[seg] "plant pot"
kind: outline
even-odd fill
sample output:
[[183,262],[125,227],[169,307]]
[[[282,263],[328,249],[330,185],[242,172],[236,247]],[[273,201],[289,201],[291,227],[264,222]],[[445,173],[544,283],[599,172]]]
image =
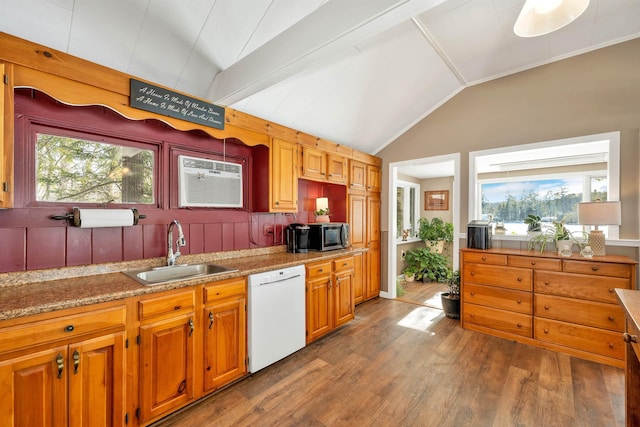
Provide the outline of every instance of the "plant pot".
[[557,240],[556,243],[556,247],[558,251],[558,255],[566,257],[570,257],[572,254],[572,250],[573,242],[570,240]]
[[411,283],[409,282],[414,282],[415,278],[415,275],[413,274],[409,275],[405,273],[404,275],[404,279],[405,281]]
[[330,222],[330,218],[329,215],[320,215],[316,216],[316,222],[319,223],[326,223]]
[[449,292],[441,294],[441,301],[444,313],[447,318],[458,319],[460,318],[460,300],[459,295],[451,296]]
[[444,240],[427,240],[429,241],[425,241],[425,243],[426,247],[430,249],[433,252],[441,254],[444,250],[444,246],[445,242]]

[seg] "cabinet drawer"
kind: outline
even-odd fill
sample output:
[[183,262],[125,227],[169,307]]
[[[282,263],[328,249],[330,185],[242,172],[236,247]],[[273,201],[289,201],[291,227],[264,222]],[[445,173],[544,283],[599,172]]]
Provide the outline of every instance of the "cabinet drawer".
[[563,263],[565,272],[578,273],[601,276],[608,276],[624,278],[631,278],[631,266],[625,264],[621,264],[597,262],[584,261],[564,260]]
[[605,278],[591,275],[572,274],[562,273],[536,271],[534,277],[534,289],[536,293],[551,294],[561,296],[612,303],[615,304],[617,301],[614,289],[619,288],[629,289],[631,282],[627,279],[609,277]]
[[333,260],[333,266],[334,272],[338,272],[352,270],[354,269],[354,259],[351,255],[350,257],[339,258],[335,260]]
[[59,317],[52,319],[33,322],[0,329],[0,353],[27,347],[65,339],[116,328],[123,329],[126,324],[126,307],[125,305],[99,309],[94,308],[88,312]]
[[532,292],[519,291],[501,288],[491,287],[472,284],[466,285],[465,283],[463,293],[464,303],[470,303],[497,308],[527,314],[532,314]]
[[533,274],[533,270],[513,267],[507,267],[492,265],[486,265],[471,263],[465,263],[463,267],[463,278],[465,283],[471,283],[496,286],[520,290],[532,291],[532,280]]
[[505,266],[507,265],[507,255],[490,253],[478,252],[464,252],[464,261],[482,264],[502,265]]
[[551,259],[538,257],[518,256],[514,256],[510,255],[508,260],[509,266],[528,268],[533,268],[539,270],[562,271],[562,260],[558,259]]
[[212,283],[203,285],[203,301],[205,304],[212,301],[224,299],[236,295],[241,295],[246,294],[246,282],[245,278],[240,279],[231,279]]
[[325,262],[311,263],[306,265],[306,275],[308,278],[311,277],[326,276],[331,274],[332,265],[330,261]]
[[190,290],[154,297],[140,301],[138,306],[139,310],[139,318],[140,320],[159,315],[178,311],[182,310],[193,309],[195,305],[195,292],[190,289]]
[[574,299],[549,295],[535,294],[535,315],[541,317],[616,331],[623,332],[625,323],[624,314],[621,307],[617,305],[598,302]]
[[564,346],[622,360],[625,354],[625,345],[620,333],[595,328],[556,321],[547,319],[535,318],[534,324],[535,330],[535,337],[539,340],[561,345]]
[[526,337],[532,337],[532,316],[478,305],[465,303],[464,306],[464,322]]

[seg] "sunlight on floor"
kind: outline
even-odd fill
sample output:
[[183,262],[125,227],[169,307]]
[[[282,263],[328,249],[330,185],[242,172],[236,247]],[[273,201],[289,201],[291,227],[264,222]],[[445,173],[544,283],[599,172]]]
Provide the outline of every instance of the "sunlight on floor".
[[442,291],[435,294],[435,295],[428,299],[423,302],[423,304],[433,307],[437,308],[442,309],[441,296]]
[[[397,323],[400,326],[422,331],[428,332],[429,327],[444,317],[442,310],[426,307],[420,307],[413,310],[406,316]],[[430,334],[435,335],[431,331]]]

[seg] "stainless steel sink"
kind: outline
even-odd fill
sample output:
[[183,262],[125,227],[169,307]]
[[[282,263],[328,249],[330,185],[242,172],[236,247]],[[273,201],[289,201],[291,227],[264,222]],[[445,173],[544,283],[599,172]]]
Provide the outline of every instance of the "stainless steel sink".
[[200,264],[187,264],[139,270],[127,271],[123,273],[136,280],[144,285],[151,286],[176,281],[184,280],[201,277],[211,276],[238,271],[238,270],[220,265],[208,263]]

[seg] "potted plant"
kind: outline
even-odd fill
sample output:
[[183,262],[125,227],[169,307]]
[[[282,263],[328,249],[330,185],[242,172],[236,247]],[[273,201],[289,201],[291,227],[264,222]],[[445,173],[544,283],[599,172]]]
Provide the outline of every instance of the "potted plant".
[[329,212],[330,214],[329,208],[324,208],[326,209],[320,209],[315,211],[314,213],[316,217],[316,222],[330,222]]
[[419,247],[407,251],[405,258],[408,268],[415,272],[415,280],[424,280],[425,277],[433,281],[442,281],[446,278],[448,269],[448,259],[443,255],[432,251],[426,247]]
[[559,255],[564,256],[571,256],[573,244],[577,244],[580,248],[583,245],[574,237],[572,232],[568,229],[566,227],[563,221],[553,221],[551,226],[547,227],[544,231],[531,237],[528,243],[529,251],[539,247],[540,253],[542,253],[550,243],[555,243]]
[[403,271],[404,279],[407,282],[414,282],[415,278],[415,275],[417,270],[415,266],[408,266],[410,267],[406,267]]
[[454,319],[460,319],[460,271],[449,269],[445,281],[449,288],[449,292],[441,293],[441,301],[444,313],[446,317]]
[[534,214],[530,214],[524,219],[524,223],[527,224],[527,231],[528,233],[532,233],[541,232],[542,228],[541,217],[538,216]]
[[419,237],[424,241],[426,246],[439,254],[443,252],[445,242],[449,243],[453,241],[454,228],[452,223],[444,222],[441,218],[435,217],[430,220],[427,218],[421,217],[419,220]]

